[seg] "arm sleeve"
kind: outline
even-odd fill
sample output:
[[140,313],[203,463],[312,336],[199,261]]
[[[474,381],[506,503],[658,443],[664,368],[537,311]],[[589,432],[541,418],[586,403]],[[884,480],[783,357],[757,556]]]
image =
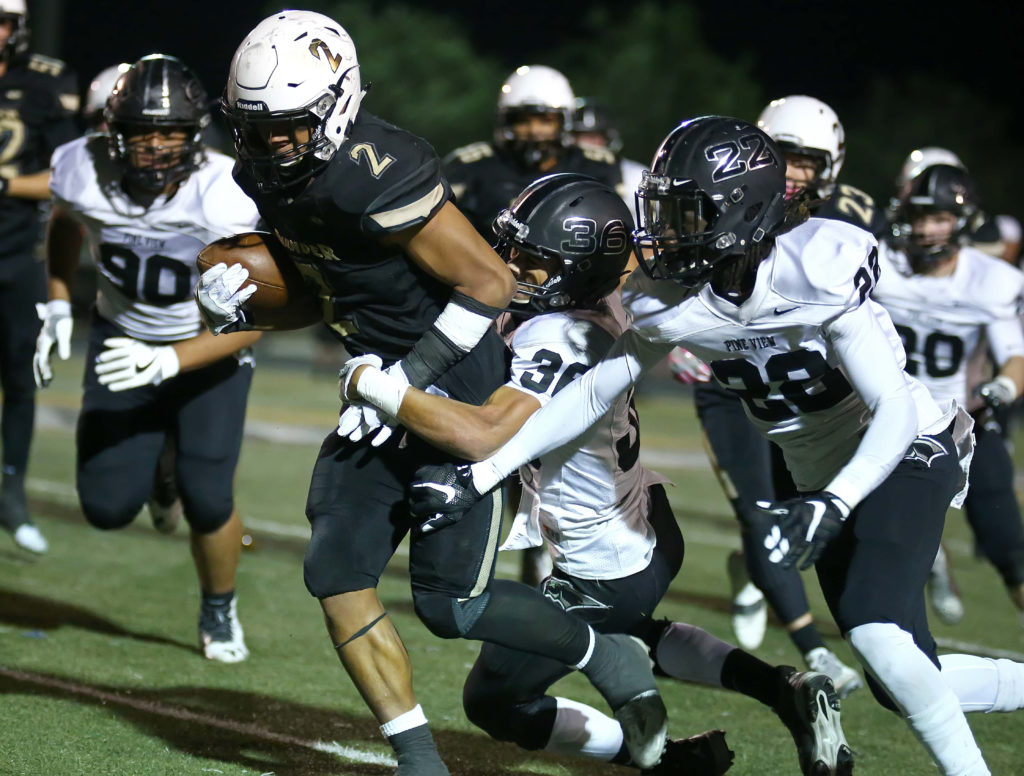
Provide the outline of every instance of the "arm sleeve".
[[1024,356],[1024,328],[1022,328],[1021,319],[1017,317],[998,320],[987,325],[986,332],[996,363],[1001,366],[1013,356]]
[[474,483],[480,492],[487,492],[523,464],[567,443],[579,436],[608,411],[618,396],[637,381],[643,373],[659,362],[671,349],[671,345],[650,343],[631,329],[625,333],[599,362],[585,374],[564,387],[540,410],[532,415],[519,432],[491,457],[472,466]]
[[852,509],[889,476],[912,443],[918,431],[917,408],[902,370],[894,353],[892,344],[875,315],[882,310],[873,303],[859,305],[828,324],[827,333],[850,382],[872,413],[872,419],[853,456],[825,489],[840,498]]

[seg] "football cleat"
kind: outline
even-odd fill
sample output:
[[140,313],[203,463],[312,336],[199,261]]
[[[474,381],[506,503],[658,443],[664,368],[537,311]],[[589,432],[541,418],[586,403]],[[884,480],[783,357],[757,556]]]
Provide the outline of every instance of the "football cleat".
[[750,581],[743,553],[737,550],[729,554],[727,561],[727,570],[730,582],[732,602],[732,615],[731,619],[733,632],[740,646],[747,650],[757,649],[762,643],[766,632],[767,614],[767,605],[763,593]]
[[219,607],[201,606],[199,621],[199,644],[205,658],[224,663],[234,663],[243,661],[250,655],[244,640],[243,631],[237,616],[236,607],[237,599],[233,598],[227,607]]
[[31,523],[22,523],[13,533],[13,538],[15,543],[20,547],[31,552],[38,554],[45,554],[48,550],[48,543],[38,527]]
[[964,617],[964,606],[957,586],[952,576],[952,572],[947,553],[941,543],[930,570],[927,585],[928,597],[934,611],[941,621],[948,625],[958,624]]
[[832,681],[835,689],[842,700],[864,685],[858,672],[841,661],[836,654],[825,647],[819,647],[807,653],[804,658],[810,670],[827,675]]
[[779,677],[784,684],[781,689],[780,700],[773,709],[789,730],[797,747],[802,776],[850,776],[853,772],[853,754],[846,741],[840,722],[840,699],[830,678],[824,674],[815,672],[797,672],[793,667],[779,666]]
[[657,765],[642,772],[643,776],[721,776],[731,768],[734,758],[734,754],[725,741],[725,730],[712,730],[689,738],[668,741],[660,761]]

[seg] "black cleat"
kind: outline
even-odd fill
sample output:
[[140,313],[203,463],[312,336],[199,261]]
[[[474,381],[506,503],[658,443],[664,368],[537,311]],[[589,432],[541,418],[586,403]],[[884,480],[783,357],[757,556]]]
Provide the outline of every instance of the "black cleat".
[[668,741],[659,764],[642,772],[644,776],[720,776],[728,771],[733,764],[734,754],[727,744],[724,730],[713,730],[688,738]]
[[846,741],[840,722],[840,699],[828,675],[814,672],[798,672],[792,667],[782,666],[778,669],[782,685],[780,689],[780,699],[774,710],[789,730],[796,744],[802,776],[850,776],[853,772],[853,755]]

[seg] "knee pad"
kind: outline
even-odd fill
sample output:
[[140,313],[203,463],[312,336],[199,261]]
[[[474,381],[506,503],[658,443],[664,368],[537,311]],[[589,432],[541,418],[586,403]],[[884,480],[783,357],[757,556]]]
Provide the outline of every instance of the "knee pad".
[[142,508],[142,503],[129,503],[123,499],[119,499],[113,494],[99,489],[94,493],[88,488],[83,488],[79,486],[79,500],[83,514],[88,522],[94,527],[105,530],[110,530],[122,528],[132,522]]
[[221,485],[215,486],[201,478],[192,478],[192,481],[179,482],[179,491],[186,520],[195,533],[206,534],[211,533],[221,528],[230,518],[234,509],[233,496],[230,481],[226,489]]
[[467,599],[460,599],[447,594],[434,591],[417,590],[414,586],[413,593],[413,603],[416,614],[432,633],[440,638],[451,639],[465,637],[482,614],[489,601],[489,593],[485,592],[479,596]]
[[557,710],[554,699],[543,696],[526,701],[517,701],[501,689],[480,678],[474,669],[467,680],[463,694],[463,706],[468,720],[495,740],[511,742],[526,750],[539,750],[545,748]]

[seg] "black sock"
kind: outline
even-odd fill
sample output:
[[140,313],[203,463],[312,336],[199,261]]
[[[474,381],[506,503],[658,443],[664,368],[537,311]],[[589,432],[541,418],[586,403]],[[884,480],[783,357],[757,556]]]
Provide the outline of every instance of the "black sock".
[[217,594],[202,592],[202,606],[215,609],[223,609],[229,607],[234,597],[234,590],[224,593],[215,593]]
[[770,707],[774,707],[778,698],[779,676],[776,668],[738,648],[726,655],[721,674],[721,682],[723,687],[753,698]]
[[22,525],[31,522],[27,506],[27,500],[25,488],[25,471],[5,464],[2,469],[2,483],[0,483],[0,520],[7,529],[13,531]]
[[826,646],[815,624],[811,623],[788,634],[799,651],[801,655],[805,655],[814,649]]
[[442,762],[431,733],[426,723],[416,727],[388,736],[387,739],[395,752],[398,763],[398,774],[414,772],[418,775],[430,776],[434,774],[446,776],[449,772]]

